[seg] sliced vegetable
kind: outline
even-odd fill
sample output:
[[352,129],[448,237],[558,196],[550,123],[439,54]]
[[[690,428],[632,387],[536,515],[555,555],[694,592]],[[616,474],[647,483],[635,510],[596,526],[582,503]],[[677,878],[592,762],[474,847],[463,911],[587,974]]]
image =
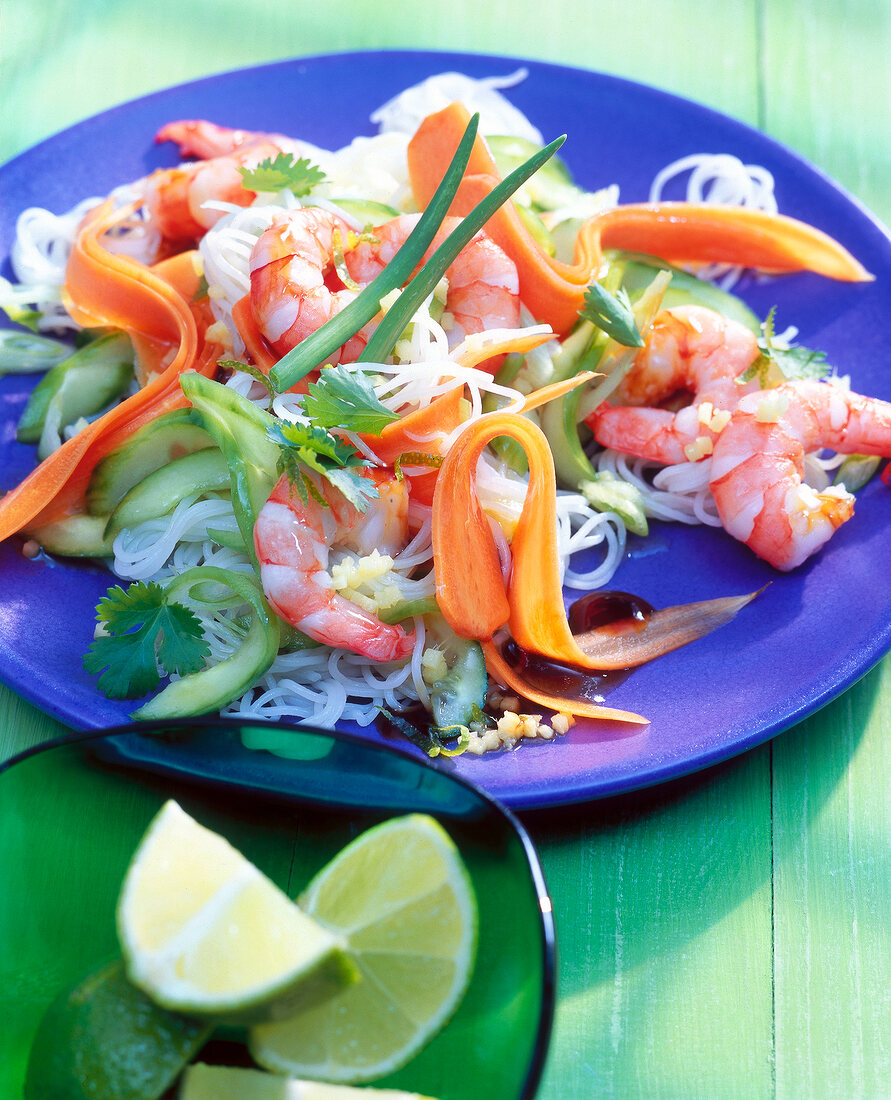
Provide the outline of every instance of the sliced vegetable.
[[67,270],[66,293],[68,308],[77,322],[89,327],[112,327],[127,332],[135,346],[142,369],[155,365],[161,372],[150,371],[142,388],[80,431],[42,462],[21,484],[0,499],[0,541],[29,525],[42,526],[84,509],[84,499],[93,469],[103,456],[118,447],[149,419],[186,403],[177,380],[186,369],[208,374],[214,373],[220,348],[199,339],[196,317],[208,309],[207,304],[192,301],[199,281],[189,252],[151,269],[123,256],[110,254],[100,245],[102,236],[128,217],[128,208],[115,211],[108,202],[89,213],[73,246]]
[[602,720],[626,722],[636,725],[647,725],[649,720],[635,713],[607,707],[577,699],[571,700],[539,691],[530,687],[526,681],[512,669],[510,665],[503,657],[497,645],[493,642],[483,642],[482,647],[488,669],[499,682],[521,697],[557,713],[563,713]]
[[108,515],[90,515],[76,514],[41,527],[34,528],[26,532],[27,536],[35,541],[48,553],[69,557],[108,557],[113,553],[112,540],[106,533]]
[[232,389],[197,374],[190,373],[182,376],[181,383],[183,392],[196,411],[201,425],[215,441],[228,466],[233,508],[245,545],[256,565],[253,537],[254,526],[260,510],[266,502],[279,475],[278,470],[279,449],[268,433],[277,423],[271,415]]
[[70,347],[62,341],[24,331],[3,329],[0,333],[0,375],[36,373],[45,371],[69,356],[71,351]]
[[162,415],[148,422],[120,447],[107,455],[98,463],[92,475],[86,497],[86,508],[91,515],[109,515],[129,490],[153,472],[179,457],[214,445],[213,439],[197,422],[196,414],[190,408],[181,408]]
[[223,454],[217,447],[209,447],[177,458],[149,474],[126,493],[110,516],[105,534],[112,539],[123,529],[145,521],[167,515],[183,500],[191,496],[201,497],[209,492],[229,489],[229,467]]
[[251,608],[251,622],[243,642],[232,655],[213,665],[192,673],[170,683],[157,695],[132,714],[137,720],[154,721],[217,712],[234,699],[238,698],[267,671],[275,658],[280,644],[279,620],[269,607],[259,585],[251,576],[211,566],[200,566],[178,576],[168,583],[166,594],[172,600],[181,592],[185,595],[196,585],[215,582],[228,587]]
[[51,407],[56,406],[56,418],[60,427],[64,427],[83,417],[93,416],[122,395],[133,380],[133,348],[125,333],[115,332],[102,336],[73,353],[50,369],[32,392],[19,421],[16,435],[20,442],[35,443],[40,440]]
[[[501,207],[488,222],[486,231],[517,263],[521,297],[536,317],[552,325],[559,334],[572,328],[583,305],[585,288],[600,272],[605,248],[652,254],[680,264],[722,261],[774,272],[809,270],[841,280],[864,280],[872,277],[842,245],[822,232],[793,219],[740,207],[723,207],[706,204],[664,203],[620,206],[589,218],[580,231],[574,263],[567,264],[549,255],[538,244],[511,203]],[[444,168],[466,126],[467,110],[458,102],[423,120],[408,146],[410,179],[417,204],[423,207],[442,177]],[[450,212],[464,217],[498,185],[499,175],[496,163],[481,140],[477,140]]]

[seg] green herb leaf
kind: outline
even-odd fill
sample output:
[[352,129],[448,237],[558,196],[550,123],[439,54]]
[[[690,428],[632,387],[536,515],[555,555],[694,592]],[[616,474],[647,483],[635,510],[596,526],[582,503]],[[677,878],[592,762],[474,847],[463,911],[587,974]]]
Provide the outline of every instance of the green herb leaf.
[[342,366],[325,367],[321,372],[318,381],[308,384],[308,392],[303,402],[304,412],[318,425],[325,428],[339,427],[345,430],[366,433],[379,436],[386,425],[399,419],[398,415],[386,408],[376,396],[366,371],[360,370],[350,370]]
[[288,189],[297,197],[305,196],[326,179],[326,174],[318,166],[314,165],[306,158],[295,159],[291,153],[280,153],[274,159],[266,158],[253,169],[239,168],[243,181],[243,186],[249,190],[261,192],[275,192]]
[[581,318],[590,322],[605,332],[618,343],[626,347],[644,347],[644,341],[638,328],[631,303],[627,291],[620,287],[614,294],[595,281],[586,288],[584,306],[580,313]]
[[198,617],[185,606],[168,600],[162,587],[156,583],[135,582],[126,591],[120,586],[112,587],[97,606],[96,619],[104,625],[106,633],[93,641],[82,662],[87,671],[99,675],[98,685],[107,697],[117,699],[138,698],[155,689],[160,681],[159,666],[168,674],[185,675],[203,669],[210,651]]
[[769,382],[770,376],[778,371],[783,381],[796,378],[817,379],[824,377],[829,369],[824,352],[813,350],[798,345],[788,346],[776,343],[775,324],[776,307],[772,307],[762,325],[762,336],[758,341],[759,355],[741,377],[744,382],[758,377],[763,388]]
[[347,500],[362,513],[366,510],[368,500],[378,497],[376,485],[357,471],[370,463],[344,441],[323,428],[311,424],[280,422],[268,430],[269,437],[280,446],[279,469],[299,491],[305,503],[310,496],[326,507],[326,501],[307,474],[305,467],[321,476],[342,493]]

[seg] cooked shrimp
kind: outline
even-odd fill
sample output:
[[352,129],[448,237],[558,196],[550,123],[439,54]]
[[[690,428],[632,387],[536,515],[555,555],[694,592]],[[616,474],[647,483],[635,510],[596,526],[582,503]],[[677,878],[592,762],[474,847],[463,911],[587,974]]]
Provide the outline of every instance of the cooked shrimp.
[[[602,405],[585,419],[600,445],[668,465],[705,457],[742,396],[757,387],[757,382],[743,383],[737,379],[758,357],[757,339],[747,327],[703,306],[687,305],[659,312],[631,369],[617,388],[612,406]],[[683,390],[693,394],[693,402],[677,412],[655,407]]]
[[202,159],[167,169],[160,169],[142,181],[142,191],[150,217],[163,238],[172,241],[196,241],[223,216],[224,211],[206,208],[208,200],[216,200],[247,207],[257,195],[246,187],[239,169],[256,167],[260,162],[296,145],[284,136],[261,134],[221,127],[209,122],[196,120],[169,123],[157,133],[156,141],[175,141],[184,156],[196,156]]
[[[281,214],[260,237],[252,251],[250,262],[251,302],[254,317],[262,333],[279,355],[284,355],[334,316],[356,296],[356,291],[348,287],[332,288],[329,284],[335,281],[335,252],[344,249],[349,241],[350,229],[342,219],[321,208],[306,207]],[[329,358],[328,362],[355,361],[367,342],[368,335],[361,331]]]
[[[519,283],[516,266],[503,250],[481,231],[473,237],[446,271],[448,286],[446,305],[449,342],[454,346],[470,334],[497,328],[517,328],[520,317]],[[354,280],[363,285],[371,282],[392,259],[416,225],[420,214],[399,216],[371,230],[372,240],[361,242],[345,256],[347,269]],[[424,258],[428,257],[454,229],[460,219],[446,218]]]
[[[400,216],[371,230],[368,236],[349,245],[352,234],[344,221],[328,211],[309,207],[283,214],[258,240],[251,257],[251,302],[257,324],[274,349],[282,356],[337,313],[355,296],[356,291],[342,285],[336,288],[335,253],[340,248],[350,280],[359,287],[373,280],[395,255],[418,219],[415,215]],[[515,265],[499,247],[481,232],[469,242],[445,273],[449,285],[446,306],[451,319],[449,343],[459,343],[468,333],[519,325],[518,281]],[[355,361],[367,342],[371,328],[359,332],[330,358],[331,363]],[[448,218],[427,252],[432,252],[458,221]]]
[[414,633],[382,622],[377,616],[337,593],[328,570],[329,553],[337,545],[367,556],[375,549],[384,554],[394,554],[406,544],[408,527],[408,488],[389,470],[368,470],[364,475],[375,482],[380,496],[371,500],[365,513],[361,513],[334,490],[322,490],[329,508],[310,497],[306,503],[284,475],[259,513],[254,532],[255,547],[260,564],[261,582],[269,603],[280,617],[316,641],[385,662],[406,658],[414,647]]
[[799,380],[743,397],[714,447],[710,485],[724,529],[780,571],[793,569],[818,550],[853,513],[854,499],[845,489],[836,486],[819,493],[802,482],[804,454],[824,447],[843,454],[858,453],[891,457],[891,403],[853,393],[835,383]]

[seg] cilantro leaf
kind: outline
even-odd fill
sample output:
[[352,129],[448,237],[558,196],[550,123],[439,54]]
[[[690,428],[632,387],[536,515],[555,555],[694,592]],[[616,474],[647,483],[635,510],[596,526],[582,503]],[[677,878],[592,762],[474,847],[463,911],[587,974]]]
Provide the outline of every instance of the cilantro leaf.
[[325,368],[320,373],[318,381],[309,383],[307,395],[303,403],[304,412],[317,424],[326,428],[338,427],[347,430],[379,436],[386,425],[399,419],[398,415],[386,408],[376,396],[366,370],[347,370],[341,365]]
[[605,332],[618,343],[626,347],[644,347],[644,341],[639,331],[627,291],[622,287],[613,295],[599,283],[595,282],[586,287],[584,308],[579,312],[582,319],[587,320]]
[[87,671],[99,675],[98,685],[107,697],[118,699],[138,698],[155,689],[160,681],[159,667],[167,674],[185,675],[202,669],[211,650],[198,618],[189,608],[167,599],[163,588],[155,582],[135,582],[126,591],[120,586],[112,587],[96,607],[96,618],[105,628],[105,633],[94,639],[82,662]]
[[280,446],[279,469],[299,491],[305,503],[310,496],[323,505],[328,504],[303,467],[320,475],[341,492],[348,501],[362,513],[366,510],[368,500],[378,497],[377,487],[369,480],[356,471],[369,466],[369,462],[344,441],[321,427],[304,423],[279,422],[269,430],[269,437]]
[[776,307],[772,307],[762,325],[762,337],[757,341],[760,354],[742,375],[743,382],[756,377],[760,379],[762,386],[766,385],[772,373],[778,371],[783,381],[798,378],[818,379],[825,376],[829,369],[824,352],[810,349],[802,346],[777,343],[775,329],[775,317]]
[[288,189],[297,197],[303,197],[327,178],[324,171],[310,162],[308,158],[294,158],[293,154],[279,152],[274,159],[266,158],[253,169],[239,168],[245,189],[261,192],[275,192]]

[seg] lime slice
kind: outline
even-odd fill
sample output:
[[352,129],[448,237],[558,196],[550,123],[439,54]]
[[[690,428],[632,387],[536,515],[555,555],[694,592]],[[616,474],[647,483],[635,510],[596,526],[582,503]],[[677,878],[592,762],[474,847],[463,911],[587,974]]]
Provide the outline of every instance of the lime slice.
[[180,1100],[364,1100],[434,1100],[419,1094],[387,1089],[361,1088],[290,1078],[257,1070],[208,1065],[199,1063],[188,1068],[183,1076],[178,1096]]
[[207,1038],[211,1029],[206,1023],[163,1010],[127,981],[120,959],[84,979],[74,990],[64,992],[52,1003],[40,1023],[31,1051],[24,1091],[25,1100],[76,1100],[88,1097],[109,1100],[155,1100],[164,1093]]
[[118,904],[118,932],[130,980],[166,1008],[239,1024],[281,1018],[327,997],[357,977],[356,970],[344,954],[341,938],[304,914],[287,896],[223,838],[195,821],[173,801],[168,801],[151,823],[127,871]]
[[248,1044],[257,1063],[274,1072],[350,1084],[377,1079],[402,1066],[442,1027],[456,1008],[468,984],[477,946],[477,908],[469,876],[453,841],[431,817],[410,814],[373,827],[344,848],[312,881],[299,901],[308,914],[345,939],[362,979],[323,1004],[302,1010],[292,1019],[251,1029]]

